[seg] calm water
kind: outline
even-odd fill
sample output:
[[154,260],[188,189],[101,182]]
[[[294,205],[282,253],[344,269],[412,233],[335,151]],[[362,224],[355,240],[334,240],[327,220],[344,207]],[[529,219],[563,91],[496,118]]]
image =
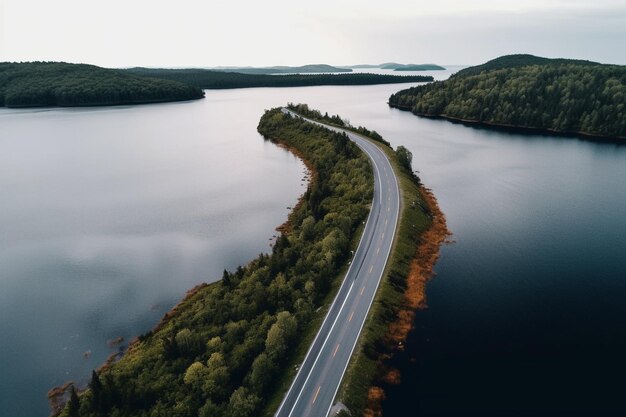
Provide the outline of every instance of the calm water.
[[394,362],[403,373],[403,383],[397,387],[386,387],[385,416],[517,416],[626,415],[626,208],[626,146],[533,135],[527,136],[474,129],[443,121],[424,119],[381,105],[394,89],[383,86],[361,91],[334,103],[310,99],[312,105],[345,115],[355,124],[363,124],[382,133],[394,146],[404,145],[414,153],[413,165],[426,185],[433,188],[457,243],[444,247],[436,269],[437,275],[427,288],[429,309],[419,313],[405,353]]
[[304,165],[290,153],[264,141],[255,129],[264,107],[229,99],[223,95],[188,103],[116,108],[20,111],[0,110],[0,335],[0,416],[13,417],[47,416],[46,390],[68,380],[82,381],[118,347],[109,348],[107,341],[122,336],[128,339],[146,331],[194,285],[219,278],[223,269],[237,267],[270,248],[268,240],[305,187],[301,184]]
[[[31,111],[0,110],[0,319],[0,416],[46,415],[45,391],[69,379],[82,380],[112,352],[106,341],[121,335],[127,338],[145,331],[194,284],[219,278],[222,269],[231,268],[268,249],[268,240],[302,190],[302,164],[288,153],[263,141],[255,130],[262,110],[289,102],[303,102],[379,131],[395,146],[403,144],[413,151],[415,168],[437,196],[457,242],[444,248],[428,293],[429,309],[419,315],[406,353],[398,358],[405,384],[388,390],[385,415],[555,415],[566,409],[599,410],[624,406],[626,363],[620,356],[626,347],[626,186],[626,147],[558,138],[505,134],[467,128],[442,121],[425,120],[387,107],[387,97],[405,85],[356,87],[321,87],[208,91],[206,100],[186,103],[115,108]],[[445,78],[449,71],[433,74]]]

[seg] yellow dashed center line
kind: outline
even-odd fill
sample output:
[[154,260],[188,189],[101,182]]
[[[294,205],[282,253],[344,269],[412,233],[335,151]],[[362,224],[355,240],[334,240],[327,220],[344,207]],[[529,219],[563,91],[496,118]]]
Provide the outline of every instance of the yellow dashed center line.
[[316,400],[318,395],[321,388],[321,384],[319,387],[318,385],[318,388],[313,399],[312,403],[315,403]]
[[340,345],[338,344],[335,349],[333,353],[333,357],[335,357],[336,354]]
[[349,321],[351,321],[353,317],[354,313],[354,312],[353,310],[349,318]]

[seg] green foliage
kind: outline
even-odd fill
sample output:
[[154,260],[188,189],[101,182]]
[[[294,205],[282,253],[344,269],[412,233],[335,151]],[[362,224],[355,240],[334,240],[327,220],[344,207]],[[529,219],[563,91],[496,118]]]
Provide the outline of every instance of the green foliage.
[[412,175],[412,153],[408,149],[401,145],[396,148],[396,157],[398,161],[399,165]]
[[68,415],[70,417],[75,417],[79,416],[79,412],[80,402],[75,388],[72,384],[70,394],[70,398],[68,404],[67,403]]
[[389,147],[390,147],[390,143],[383,139],[383,137],[375,131],[371,131],[362,126],[355,127],[351,125],[349,121],[343,119],[338,115],[329,116],[326,112],[323,116],[319,110],[310,110],[307,104],[298,104],[288,103],[287,108],[302,116],[313,120],[343,128],[368,137]]
[[[315,318],[314,311],[321,306],[330,289],[342,277],[338,274],[350,255],[348,242],[353,240],[359,226],[366,218],[373,193],[373,179],[369,161],[356,145],[342,135],[285,114],[279,108],[265,112],[257,129],[268,138],[298,150],[316,171],[315,179],[303,197],[303,202],[289,215],[290,231],[278,238],[270,255],[261,254],[247,265],[227,274],[229,283],[218,282],[200,287],[177,306],[155,330],[147,334],[117,362],[92,375],[92,390],[80,396],[79,416],[195,417],[199,416],[232,417],[257,416],[276,389],[275,378],[288,372],[299,337]],[[67,417],[72,409],[69,404],[61,415]]]
[[480,66],[466,69],[444,81],[400,91],[389,98],[389,105],[410,110],[419,115],[440,116],[498,126],[547,130],[562,133],[578,133],[596,136],[626,138],[626,67],[622,66],[598,64],[586,61],[564,60],[554,60],[526,55],[515,55],[497,59]]
[[178,81],[204,89],[218,89],[260,87],[284,87],[330,85],[366,85],[432,81],[434,77],[419,75],[387,75],[363,73],[345,74],[295,74],[285,75],[251,74],[201,69],[156,69],[139,67],[123,70],[131,74]]
[[323,116],[320,111],[314,109],[310,109],[307,104],[300,103],[298,104],[288,103],[287,108],[307,118],[332,125],[343,127],[346,127],[350,125],[348,121],[343,119],[338,115],[334,115],[330,116],[326,112]]
[[0,106],[15,107],[56,106],[90,106],[173,101],[195,99],[204,97],[203,91],[180,82],[143,77],[116,70],[103,68],[91,65],[54,62],[5,63],[0,63]]

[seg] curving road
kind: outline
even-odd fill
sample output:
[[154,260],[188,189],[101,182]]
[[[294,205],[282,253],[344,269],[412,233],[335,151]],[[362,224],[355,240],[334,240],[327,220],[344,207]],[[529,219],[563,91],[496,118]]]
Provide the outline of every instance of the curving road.
[[[372,164],[375,182],[372,206],[359,244],[343,282],[291,386],[277,412],[275,417],[326,417],[329,413],[338,389],[363,326],[383,274],[394,239],[399,215],[399,191],[398,182],[388,159],[381,149],[370,141],[355,133],[306,119],[311,122],[339,132],[344,132],[368,155]],[[283,112],[302,117],[284,108]]]

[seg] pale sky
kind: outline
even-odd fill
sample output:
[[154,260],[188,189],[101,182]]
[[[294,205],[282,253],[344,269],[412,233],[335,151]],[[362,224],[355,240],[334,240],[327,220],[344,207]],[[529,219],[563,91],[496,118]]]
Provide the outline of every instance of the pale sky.
[[313,0],[309,1],[295,0],[107,0],[0,0],[0,61],[29,61],[36,60],[81,62],[110,67],[146,66],[197,67],[236,65],[299,65],[313,63],[341,65],[395,61],[407,63],[478,64],[501,55],[513,53],[529,53],[542,56],[585,59],[607,63],[626,64],[626,0]]

